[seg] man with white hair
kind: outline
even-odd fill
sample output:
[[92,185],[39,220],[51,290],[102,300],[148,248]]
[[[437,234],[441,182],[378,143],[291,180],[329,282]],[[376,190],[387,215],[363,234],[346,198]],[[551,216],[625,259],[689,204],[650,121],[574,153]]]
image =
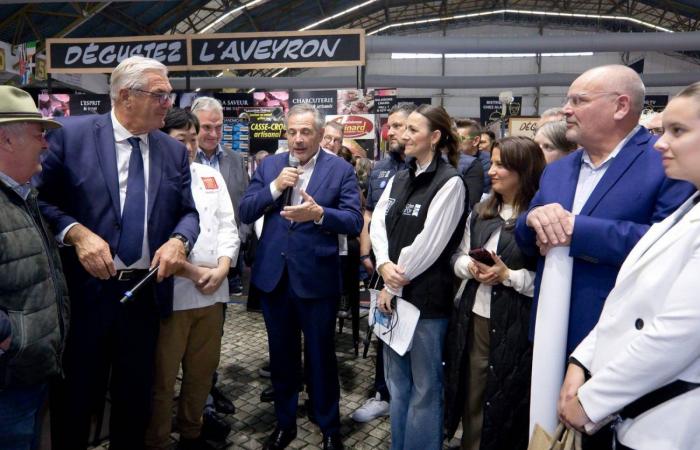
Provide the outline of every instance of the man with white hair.
[[[110,422],[110,449],[142,449],[150,412],[154,358],[160,318],[172,314],[173,275],[182,268],[199,232],[199,220],[190,189],[191,180],[187,151],[183,145],[159,130],[172,103],[167,68],[157,60],[136,56],[123,60],[110,75],[112,111],[108,114],[60,118],[63,127],[47,134],[49,149],[42,163],[44,169],[36,179],[41,209],[57,239],[64,244],[61,254],[72,304],[71,326],[63,359],[65,378],[57,387],[52,411],[54,448],[75,450],[87,448],[92,412],[103,403],[104,393],[109,386],[111,403]],[[120,302],[124,292],[130,290],[149,273],[149,269],[157,269],[156,279],[147,283],[125,303]]]
[[[632,248],[653,223],[659,222],[676,209],[695,190],[690,184],[671,180],[665,176],[660,155],[653,148],[655,138],[637,124],[643,107],[645,87],[638,74],[625,66],[612,65],[594,68],[583,73],[570,86],[563,109],[567,126],[566,138],[583,147],[548,165],[541,178],[539,189],[532,201],[528,212],[519,217],[516,227],[516,238],[523,251],[531,255],[541,254],[536,276],[535,307],[547,308],[555,298],[549,298],[547,291],[540,291],[545,260],[554,247],[567,247],[566,253],[572,260],[572,270],[566,275],[550,274],[555,277],[570,276],[570,289],[568,326],[562,338],[566,340],[566,355],[549,355],[550,363],[560,357],[562,362],[592,329],[600,316],[606,297],[612,288],[621,265]],[[537,355],[540,338],[536,333],[534,368],[537,363]],[[576,396],[577,385],[566,394]],[[533,374],[533,386],[539,382]]]
[[[238,214],[240,200],[248,185],[249,180],[246,165],[240,153],[224,148],[221,144],[223,133],[223,108],[219,100],[211,97],[199,97],[192,103],[191,112],[196,115],[200,125],[200,130],[198,136],[199,149],[195,157],[195,162],[212,167],[220,172],[225,182],[233,205],[236,218],[236,223],[241,241],[245,243],[249,230],[245,223],[242,227]],[[240,296],[243,292],[241,281],[242,258],[232,262],[232,271],[229,274],[229,289],[232,295]]]

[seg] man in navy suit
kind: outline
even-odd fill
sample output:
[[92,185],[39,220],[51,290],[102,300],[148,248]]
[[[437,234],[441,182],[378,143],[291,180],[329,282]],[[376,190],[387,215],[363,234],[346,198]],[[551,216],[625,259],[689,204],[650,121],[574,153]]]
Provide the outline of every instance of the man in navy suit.
[[[613,65],[591,69],[576,79],[569,88],[564,109],[567,125],[567,138],[583,148],[547,166],[541,178],[539,189],[530,205],[530,210],[519,217],[516,227],[516,237],[523,251],[530,254],[546,255],[551,248],[558,246],[570,247],[569,255],[573,260],[566,355],[570,354],[598,321],[605,299],[613,286],[619,270],[627,255],[652,223],[661,221],[685,201],[694,190],[690,184],[669,179],[665,176],[659,153],[652,148],[656,139],[637,123],[643,107],[645,88],[638,74],[625,66]],[[540,258],[536,279],[535,302],[538,298],[544,259]],[[585,443],[584,448],[598,448]],[[571,398],[577,393],[573,388]]]
[[[100,405],[108,386],[111,394],[110,449],[143,449],[145,429],[149,420],[155,345],[158,334],[159,318],[172,312],[173,274],[180,269],[199,232],[198,215],[190,192],[190,172],[185,146],[158,130],[171,103],[171,90],[166,67],[157,61],[141,57],[131,57],[121,62],[111,75],[112,113],[61,119],[63,127],[47,135],[49,150],[43,162],[43,170],[36,180],[42,211],[57,238],[64,244],[61,254],[72,304],[72,318],[64,359],[65,379],[56,389],[52,407],[54,449],[86,449],[91,414]],[[151,268],[157,266],[157,283],[150,282],[125,305],[119,301],[125,291],[134,286]]]
[[[287,134],[290,151],[265,158],[256,172],[240,204],[241,221],[251,224],[264,215],[265,223],[259,242],[251,281],[262,293],[262,307],[268,334],[272,384],[274,388],[277,426],[264,445],[268,449],[283,449],[295,438],[301,351],[300,335],[303,331],[308,367],[311,405],[324,436],[323,449],[343,448],[339,433],[339,384],[334,344],[334,327],[337,305],[341,289],[341,279],[338,234],[358,235],[362,226],[359,189],[353,169],[347,162],[320,150],[324,119],[315,107],[303,104],[290,109],[287,122]],[[298,167],[289,167],[290,155],[299,159]]]

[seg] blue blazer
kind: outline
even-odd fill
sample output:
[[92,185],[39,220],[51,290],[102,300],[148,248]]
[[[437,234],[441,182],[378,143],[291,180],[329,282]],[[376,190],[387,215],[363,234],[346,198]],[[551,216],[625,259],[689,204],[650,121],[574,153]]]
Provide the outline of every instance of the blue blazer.
[[[103,238],[109,245],[114,257],[119,242],[121,217],[116,154],[112,122],[109,114],[60,118],[63,127],[47,134],[49,149],[42,161],[42,172],[35,177],[34,182],[39,191],[40,209],[56,235],[71,223],[78,222]],[[174,233],[181,233],[193,246],[199,233],[199,219],[190,190],[190,173],[187,153],[183,145],[160,131],[149,132],[149,166],[147,226],[149,248],[151,255]],[[100,280],[92,277],[82,267],[73,248],[68,246],[61,251],[73,304],[83,298],[91,300],[100,290]],[[172,310],[173,280],[169,278],[156,285],[156,297],[162,314],[167,316]]]
[[358,183],[352,166],[342,159],[319,150],[313,173],[307,187],[307,192],[324,210],[323,222],[320,226],[311,221],[301,223],[291,222],[281,216],[283,196],[274,201],[270,191],[270,185],[288,163],[288,152],[266,157],[256,171],[240,204],[240,214],[242,222],[251,224],[264,215],[265,219],[263,230],[259,240],[251,281],[257,287],[267,293],[273,291],[283,277],[286,265],[290,285],[296,295],[302,298],[318,298],[339,296],[341,289],[341,273],[338,249],[338,234],[359,235],[364,220],[360,211],[360,197]]
[[[665,177],[660,155],[653,147],[655,140],[643,127],[631,138],[614,159],[576,218],[569,254],[574,259],[568,332],[567,354],[571,353],[597,322],[608,294],[614,285],[620,267],[631,250],[651,225],[664,219],[686,200],[696,189],[690,184]],[[579,150],[547,166],[541,177],[539,190],[531,202],[530,209],[550,203],[559,203],[567,210],[571,211],[581,166],[583,150]],[[525,254],[539,255],[535,242],[536,234],[526,223],[526,213],[517,218],[516,239]],[[539,257],[530,335],[534,334],[534,321],[544,259]]]

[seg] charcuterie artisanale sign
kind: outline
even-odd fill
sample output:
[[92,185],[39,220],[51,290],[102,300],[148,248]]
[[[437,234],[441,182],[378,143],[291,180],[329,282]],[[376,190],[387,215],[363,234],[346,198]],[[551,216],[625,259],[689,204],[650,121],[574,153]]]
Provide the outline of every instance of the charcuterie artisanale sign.
[[285,67],[305,67],[354,66],[365,65],[365,33],[362,29],[322,30],[297,32],[241,33],[95,38],[73,38],[47,39],[48,73],[110,73],[122,60],[135,55],[145,56],[158,60],[173,70],[255,69]]

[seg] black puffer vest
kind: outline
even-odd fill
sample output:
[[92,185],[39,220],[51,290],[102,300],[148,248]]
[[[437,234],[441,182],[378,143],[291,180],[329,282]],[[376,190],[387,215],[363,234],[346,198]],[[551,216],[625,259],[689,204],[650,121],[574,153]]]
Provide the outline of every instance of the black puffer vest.
[[61,373],[61,357],[67,331],[69,309],[66,285],[55,242],[39,213],[35,191],[31,192],[26,201],[0,180],[0,309],[8,315],[11,323],[11,345],[7,352],[0,357],[0,389],[33,385],[45,382],[49,376]]
[[[390,195],[390,203],[385,220],[388,240],[389,260],[396,262],[402,249],[411,244],[423,229],[431,201],[449,179],[460,176],[456,169],[443,161],[439,156],[434,158],[425,172],[415,177],[416,164],[415,159],[411,161],[408,169],[397,172],[394,178]],[[404,287],[402,297],[417,307],[421,313],[421,319],[447,318],[450,314],[454,290],[453,280],[454,276],[450,267],[450,257],[456,249],[463,234],[466,213],[464,213],[454,230],[450,231],[451,235],[450,240],[434,264]]]
[[[480,450],[526,450],[528,443],[529,406],[532,348],[528,339],[529,321],[532,299],[516,292],[513,288],[499,284],[492,287],[490,318],[490,340],[489,367],[483,402],[483,423]],[[454,308],[449,327],[446,349],[446,406],[445,425],[449,436],[453,435],[461,419],[467,393],[469,321],[479,283],[472,279],[467,284],[458,305]],[[501,232],[496,252],[511,270],[526,269],[535,271],[536,259],[524,256],[516,243],[512,227],[508,227],[500,216],[482,221],[474,210],[470,223],[470,248],[483,247],[495,231],[500,228]]]

